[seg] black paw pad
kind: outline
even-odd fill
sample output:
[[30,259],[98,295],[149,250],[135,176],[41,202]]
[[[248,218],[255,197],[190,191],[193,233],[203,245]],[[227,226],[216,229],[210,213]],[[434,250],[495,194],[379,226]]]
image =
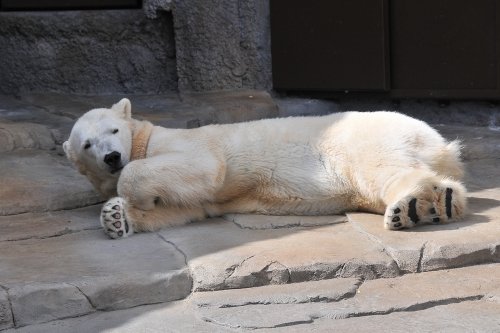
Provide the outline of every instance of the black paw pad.
[[117,219],[121,218],[121,217],[120,213],[116,213],[112,215],[115,219]]
[[435,208],[431,208],[429,211],[429,213],[433,215],[436,214],[436,209]]
[[398,222],[399,223],[395,223],[393,226],[396,228],[402,227],[401,226],[402,224]]
[[120,206],[118,205],[116,205],[111,208],[115,209],[113,210],[120,211]]
[[395,213],[393,214],[398,214],[402,211],[401,210],[400,208],[396,208],[396,210],[395,208],[393,212]]
[[452,198],[452,194],[453,190],[451,188],[447,188],[446,191],[445,203],[446,207],[446,213],[449,219],[450,218],[452,217],[452,202],[451,204]]
[[418,218],[416,207],[417,199],[415,198],[413,198],[409,203],[408,215],[411,220],[416,224],[420,221],[419,216]]
[[392,221],[392,222],[396,222],[400,221],[400,217],[397,216],[393,218]]
[[433,218],[432,222],[435,223],[439,223],[440,222],[440,218],[438,217],[434,218]]

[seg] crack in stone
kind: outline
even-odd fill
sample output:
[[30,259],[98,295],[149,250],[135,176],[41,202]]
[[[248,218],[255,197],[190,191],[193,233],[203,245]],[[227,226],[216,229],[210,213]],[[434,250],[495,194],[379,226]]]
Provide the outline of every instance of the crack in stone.
[[54,110],[43,105],[37,105],[37,103],[32,103],[33,106],[37,108],[39,108],[51,115],[52,115],[69,119],[74,121],[74,120],[78,119],[78,116],[72,115],[74,114],[63,112],[65,111],[60,111]]
[[360,288],[363,284],[365,281],[365,279],[363,278],[358,278],[356,282],[354,284],[354,290],[348,292],[344,294],[342,298],[338,299],[338,301],[345,300],[352,298],[354,298],[357,294]]
[[473,296],[457,297],[447,298],[439,300],[423,302],[414,304],[407,307],[397,308],[391,308],[387,310],[383,311],[365,312],[353,313],[341,318],[330,318],[333,319],[342,319],[356,317],[360,317],[380,315],[386,315],[397,312],[414,312],[424,310],[438,306],[454,304],[471,301],[478,301],[483,299],[485,295],[471,295]]
[[[356,296],[359,289],[365,280],[359,277],[353,286],[354,288],[337,297],[322,296],[308,297],[302,300],[298,299],[281,301],[267,300],[263,300],[249,301],[238,304],[222,304],[215,306],[222,309],[256,305],[273,305],[296,304],[319,303],[330,303],[337,302],[350,299]],[[198,308],[209,308],[213,306],[205,302],[205,304],[198,304]]]
[[341,264],[340,268],[338,268],[337,272],[336,270],[335,277],[338,278],[342,278],[345,271],[346,264],[347,265],[350,261],[351,259],[348,260],[348,261]]
[[230,267],[226,269],[226,272],[228,272],[228,274],[224,279],[222,284],[225,285],[226,282],[228,278],[229,278],[233,275],[237,268],[241,267],[246,261],[256,256],[254,255],[252,255],[246,258],[238,264],[231,265]]
[[300,320],[284,323],[272,326],[264,327],[244,327],[246,328],[258,330],[261,329],[270,329],[275,328],[286,327],[304,324],[311,324],[318,318],[312,317],[311,316],[309,320]]
[[[45,324],[62,320],[83,317],[95,313],[104,312],[108,312],[106,311],[100,310],[95,306],[91,300],[81,289],[81,288],[74,284],[69,282],[65,282],[63,283],[71,286],[77,289],[85,298],[92,308],[93,311],[79,314],[60,317],[41,322],[34,323],[22,325],[18,326],[15,320],[13,309],[9,296],[9,303],[11,307],[13,320],[14,322],[14,327],[16,328],[29,327],[35,325],[41,324]],[[8,289],[0,285],[0,289],[1,288],[5,289],[8,294]],[[51,281],[46,282],[52,284],[58,284],[58,283]],[[142,305],[133,306],[126,309],[133,308],[139,306],[143,306]],[[156,304],[155,302],[151,304]],[[148,303],[144,305],[149,305]]]
[[33,212],[31,211],[27,211],[9,214],[0,214],[0,217],[10,217],[22,215],[34,214],[55,213],[59,212],[70,211],[78,209],[88,208],[89,207],[101,205],[105,201],[101,201],[97,202],[82,206],[74,206],[66,207],[61,209],[51,210],[50,209],[46,210]]
[[233,325],[217,321],[213,319],[205,317],[200,318],[205,322],[210,323],[218,326],[225,327],[235,329],[248,329],[252,330],[269,329],[282,327],[293,326],[303,324],[309,324],[313,323],[316,318],[312,316],[310,316],[310,320],[300,320],[283,323],[272,326],[251,326]]
[[381,239],[377,237],[365,230],[357,223],[353,221],[349,218],[349,214],[346,215],[346,216],[348,220],[354,228],[355,229],[362,234],[363,234],[370,240],[374,242],[379,244],[382,248],[382,252],[389,256],[392,260],[396,267],[398,272],[401,276],[401,272],[405,273],[398,264],[396,258],[392,255],[391,251],[387,249],[386,245]]
[[16,319],[15,317],[13,308],[8,288],[2,285],[0,285],[0,289],[4,290],[5,291],[7,296],[7,300],[9,304],[11,315],[12,319],[13,327],[17,327]]
[[[299,219],[297,223],[281,225],[274,225],[272,224],[268,227],[262,227],[262,228],[250,226],[245,226],[239,223],[234,219],[231,219],[224,215],[221,217],[226,221],[230,222],[236,225],[239,229],[246,230],[276,230],[280,229],[303,228],[313,228],[317,227],[334,225],[348,222],[347,219],[342,221],[337,221],[329,223],[308,224],[306,225],[302,224],[302,220]],[[296,217],[295,215],[290,217]],[[268,215],[271,216],[273,215]]]
[[188,258],[185,252],[180,249],[174,242],[168,240],[162,235],[160,233],[156,233],[156,234],[160,239],[174,247],[179,253],[181,253],[184,259],[185,266],[189,268],[188,262]]
[[158,237],[166,243],[172,246],[183,256],[186,269],[187,269],[187,274],[189,277],[191,282],[190,291],[190,295],[193,291],[194,287],[194,280],[192,272],[188,262],[188,257],[186,253],[181,249],[173,242],[166,239],[164,236],[157,232],[158,233],[155,233]]
[[471,295],[473,296],[459,297],[454,297],[445,299],[414,304],[406,307],[398,308],[391,308],[386,310],[352,313],[349,314],[336,316],[337,315],[329,316],[328,313],[323,314],[309,315],[310,320],[301,320],[286,322],[271,326],[250,326],[234,325],[223,323],[207,317],[202,317],[203,321],[225,327],[234,328],[253,329],[251,330],[268,329],[313,323],[317,319],[322,319],[339,320],[349,318],[364,317],[373,316],[386,315],[398,312],[414,312],[424,310],[438,306],[454,304],[465,302],[478,301],[484,299],[484,295]]
[[428,242],[426,241],[425,241],[420,250],[419,261],[418,259],[417,269],[417,273],[421,273],[422,271],[422,262],[425,249]]
[[282,229],[299,227],[303,226],[299,223],[290,224],[281,226],[277,226],[271,225],[271,227],[267,228],[261,228],[261,229],[253,227],[248,227],[240,224],[234,219],[230,219],[226,217],[228,216],[223,216],[222,218],[227,221],[231,222],[237,226],[239,228],[243,230],[267,230]]
[[84,228],[79,230],[73,230],[67,229],[67,228],[52,235],[44,236],[33,236],[17,238],[13,239],[1,240],[0,242],[13,242],[17,241],[34,240],[41,240],[59,237],[67,235],[74,234],[85,231],[92,231],[101,229],[101,227],[92,227],[88,228]]
[[67,282],[67,284],[72,286],[76,288],[87,300],[91,306],[93,310],[97,311],[97,307],[92,301],[88,295],[86,295],[80,287],[72,283]]

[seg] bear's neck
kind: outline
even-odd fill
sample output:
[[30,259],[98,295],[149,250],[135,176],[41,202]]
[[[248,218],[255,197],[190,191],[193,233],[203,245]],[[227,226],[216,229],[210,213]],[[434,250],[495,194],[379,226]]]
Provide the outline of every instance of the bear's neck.
[[146,121],[132,120],[132,124],[131,128],[132,134],[132,145],[130,157],[130,161],[146,158],[147,149],[153,126],[150,122]]

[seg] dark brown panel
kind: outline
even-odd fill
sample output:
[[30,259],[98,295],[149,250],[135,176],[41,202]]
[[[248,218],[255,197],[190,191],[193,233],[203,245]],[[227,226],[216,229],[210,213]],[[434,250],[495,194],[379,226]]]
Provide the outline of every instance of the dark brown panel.
[[[417,90],[425,90],[425,96],[446,95],[446,93],[433,92],[433,90],[445,90],[455,95],[462,90],[493,90],[498,89],[497,21],[496,0],[393,0],[391,4],[390,26],[391,34],[391,76],[392,89],[407,90],[409,94],[418,95]],[[466,95],[474,95],[473,92]]]
[[388,75],[386,51],[387,41],[385,0],[317,0],[306,2],[302,0],[271,0],[271,20],[273,83],[275,89],[304,90],[384,90],[388,88]]
[[89,9],[112,8],[140,8],[142,4],[142,0],[74,0],[70,1],[66,0],[0,0],[0,10],[52,10],[75,9]]

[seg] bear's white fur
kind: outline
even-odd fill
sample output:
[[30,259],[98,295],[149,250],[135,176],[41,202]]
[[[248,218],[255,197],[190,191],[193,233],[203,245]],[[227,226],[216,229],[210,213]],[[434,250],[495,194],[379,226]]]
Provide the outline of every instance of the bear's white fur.
[[[154,230],[163,226],[177,225],[193,220],[230,213],[240,213],[312,215],[335,214],[351,211],[365,211],[384,214],[384,226],[389,229],[399,229],[426,222],[443,223],[459,218],[464,214],[466,203],[466,191],[459,181],[463,175],[463,166],[459,158],[459,143],[448,142],[426,123],[395,112],[348,112],[319,117],[300,117],[270,119],[226,125],[211,125],[193,129],[167,129],[131,118],[130,100],[124,99],[109,109],[95,109],[86,113],[74,124],[69,140],[62,145],[68,157],[105,197],[117,196],[104,205],[101,218],[106,233],[112,238],[123,237],[135,231]],[[121,156],[111,166],[104,161],[113,152]],[[144,155],[133,161],[131,156],[144,149]]]

